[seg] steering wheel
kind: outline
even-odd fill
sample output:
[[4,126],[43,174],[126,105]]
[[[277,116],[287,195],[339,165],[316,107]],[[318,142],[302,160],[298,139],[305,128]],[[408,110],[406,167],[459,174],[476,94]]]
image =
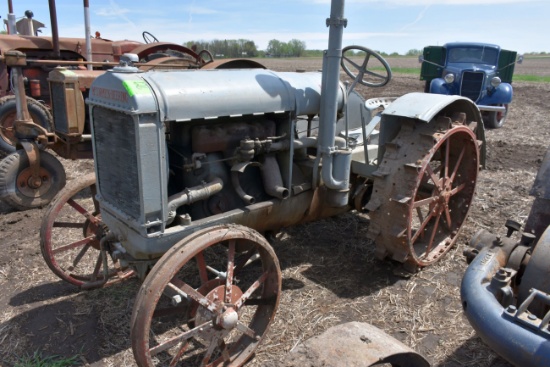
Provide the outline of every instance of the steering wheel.
[[[214,61],[214,58],[212,54],[209,50],[203,49],[198,54],[198,59],[206,64],[210,63]],[[206,55],[206,59],[205,57]]]
[[142,36],[146,44],[156,42],[160,42],[156,37],[149,32],[148,31],[144,31],[142,34]]
[[[341,65],[345,72],[349,76],[354,80],[354,84],[358,83],[370,87],[381,87],[387,84],[391,79],[392,75],[390,66],[382,56],[376,52],[367,48],[360,46],[347,46],[342,51]],[[371,70],[366,68],[372,55],[378,62],[375,61],[376,64],[380,64],[384,69],[381,73],[372,71],[377,65],[374,68],[371,62]],[[357,50],[365,53],[364,59],[361,64],[356,63],[352,58]]]

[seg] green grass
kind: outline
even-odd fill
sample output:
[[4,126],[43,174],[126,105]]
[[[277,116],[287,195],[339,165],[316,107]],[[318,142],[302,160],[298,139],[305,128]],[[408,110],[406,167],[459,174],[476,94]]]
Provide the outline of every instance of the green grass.
[[[527,75],[519,74],[514,74],[513,81],[527,82],[531,82],[550,83],[550,76]],[[396,67],[392,69],[392,73],[397,74],[413,74],[420,75],[420,68],[402,68]],[[380,71],[385,70],[381,67],[376,67],[371,69],[372,70]]]
[[550,83],[550,76],[546,76],[528,75],[521,75],[515,74],[513,77],[513,81],[535,82]]
[[82,363],[78,357],[78,355],[69,358],[53,355],[55,356],[51,356],[43,357],[40,352],[36,351],[32,356],[28,356],[22,357],[14,364],[14,367],[68,367],[81,365]]

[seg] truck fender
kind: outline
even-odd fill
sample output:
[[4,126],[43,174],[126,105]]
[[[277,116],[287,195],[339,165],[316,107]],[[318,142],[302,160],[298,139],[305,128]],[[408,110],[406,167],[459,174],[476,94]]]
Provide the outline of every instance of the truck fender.
[[445,82],[443,78],[436,78],[431,81],[429,91],[430,93],[448,95],[457,94],[452,92],[453,86]]
[[513,90],[512,86],[508,83],[501,83],[494,91],[486,93],[488,94],[480,100],[478,102],[479,105],[491,105],[508,104],[512,102],[513,96]]
[[451,117],[454,113],[461,112],[466,113],[466,121],[476,121],[477,125],[476,134],[477,140],[481,142],[480,153],[480,160],[483,167],[485,166],[486,153],[484,128],[481,113],[476,104],[469,99],[461,96],[413,92],[398,98],[387,107],[382,114],[380,137],[380,146],[392,140],[400,130],[403,118],[413,119],[424,123],[428,123],[434,119],[437,115],[443,114]]

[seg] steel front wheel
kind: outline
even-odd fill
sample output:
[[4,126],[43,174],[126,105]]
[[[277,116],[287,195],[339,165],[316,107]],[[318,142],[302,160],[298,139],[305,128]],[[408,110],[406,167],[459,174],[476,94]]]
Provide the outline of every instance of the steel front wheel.
[[133,275],[133,271],[121,268],[117,262],[113,263],[111,259],[107,259],[109,266],[108,278],[106,281],[103,272],[103,260],[98,236],[105,231],[102,224],[98,203],[94,198],[96,193],[95,174],[91,173],[74,180],[66,186],[49,206],[42,221],[40,234],[41,240],[40,244],[43,257],[49,268],[60,278],[74,285],[81,287],[91,284],[106,286],[127,278]]
[[131,322],[131,337],[134,356],[139,366],[241,366],[250,358],[266,333],[278,306],[281,289],[281,274],[279,264],[274,251],[265,239],[255,231],[246,227],[234,225],[221,225],[199,231],[183,239],[169,250],[157,263],[148,275],[137,296]]
[[44,206],[48,204],[65,185],[66,179],[64,168],[60,161],[51,154],[45,151],[40,151],[40,165],[38,179],[33,178],[33,173],[29,164],[29,159],[25,150],[19,150],[4,158],[0,163],[0,198],[16,210],[25,210]]
[[418,125],[411,121],[405,124],[394,140],[386,146],[386,151],[375,180],[372,201],[381,204],[370,213],[371,222],[368,235],[375,240],[379,258],[389,257],[404,263],[411,270],[432,264],[449,251],[465,221],[474,195],[479,166],[479,149],[475,134],[467,125],[456,122],[452,123],[450,118],[440,117],[428,124]]

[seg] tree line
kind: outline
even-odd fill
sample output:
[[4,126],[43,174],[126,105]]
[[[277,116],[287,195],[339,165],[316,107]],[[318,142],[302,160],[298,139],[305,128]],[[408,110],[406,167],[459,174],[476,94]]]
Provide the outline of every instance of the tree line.
[[274,39],[269,41],[266,51],[259,50],[254,41],[245,39],[231,40],[217,40],[210,40],[212,41],[196,40],[185,42],[186,47],[194,49],[198,51],[205,49],[210,51],[216,58],[260,57],[298,57],[305,56],[306,50],[306,43],[297,39],[293,39],[288,42],[284,42]]

